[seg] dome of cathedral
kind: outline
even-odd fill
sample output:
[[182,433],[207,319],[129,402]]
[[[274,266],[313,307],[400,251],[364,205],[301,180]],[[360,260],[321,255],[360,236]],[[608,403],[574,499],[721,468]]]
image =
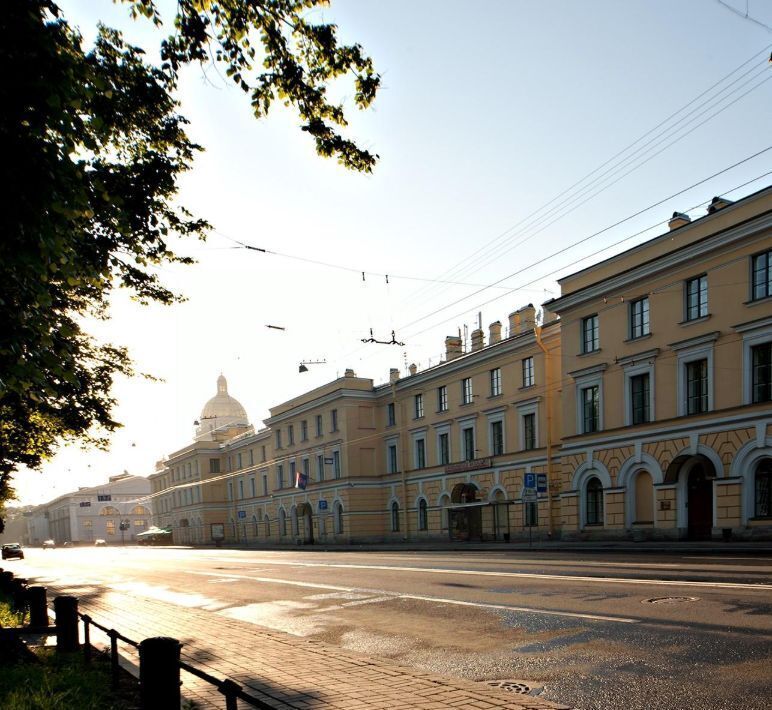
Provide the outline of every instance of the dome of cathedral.
[[217,394],[206,402],[201,413],[200,419],[211,419],[216,417],[229,418],[242,418],[246,421],[247,416],[244,408],[237,400],[228,394],[227,387],[227,379],[221,374],[217,380]]

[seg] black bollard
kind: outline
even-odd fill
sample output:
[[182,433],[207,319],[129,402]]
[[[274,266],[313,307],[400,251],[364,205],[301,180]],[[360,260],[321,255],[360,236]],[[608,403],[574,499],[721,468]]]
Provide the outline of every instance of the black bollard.
[[41,627],[48,626],[47,591],[46,587],[38,586],[28,587],[27,594],[27,601],[29,606],[30,620],[30,625],[34,627]]
[[59,596],[54,599],[54,606],[57,642],[56,645],[58,652],[68,652],[77,651],[79,647],[78,608],[78,598],[70,596]]
[[2,571],[0,574],[0,591],[7,593],[11,592],[12,582],[14,577],[13,572],[9,571]]
[[152,710],[156,708],[178,708],[181,702],[180,683],[180,670],[179,663],[182,644],[176,639],[168,637],[153,637],[140,642],[139,646],[140,668],[140,697],[142,710]]

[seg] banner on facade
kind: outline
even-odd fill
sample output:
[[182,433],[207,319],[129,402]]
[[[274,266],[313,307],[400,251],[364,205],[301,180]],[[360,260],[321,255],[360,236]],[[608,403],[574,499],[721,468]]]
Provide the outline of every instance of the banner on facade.
[[295,488],[305,490],[308,482],[308,475],[299,471],[296,474]]

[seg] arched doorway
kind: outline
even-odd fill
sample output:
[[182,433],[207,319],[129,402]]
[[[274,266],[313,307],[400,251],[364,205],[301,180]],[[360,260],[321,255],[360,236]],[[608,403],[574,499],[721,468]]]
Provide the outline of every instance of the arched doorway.
[[459,507],[451,507],[448,512],[449,516],[449,536],[452,541],[466,541],[474,539],[482,540],[482,510],[480,505],[475,505],[478,501],[477,495],[478,489],[473,483],[458,483],[451,491],[451,504]]
[[461,504],[473,502],[477,501],[477,487],[472,483],[460,483],[455,485],[451,493],[451,502],[455,504]]
[[314,540],[313,529],[313,512],[310,504],[306,502],[300,505],[297,509],[297,523],[299,530],[299,536],[302,537],[304,544],[313,544]]
[[699,540],[710,539],[713,519],[713,487],[712,480],[713,476],[709,476],[706,467],[700,462],[690,468],[687,481],[687,507],[688,537],[692,540]]

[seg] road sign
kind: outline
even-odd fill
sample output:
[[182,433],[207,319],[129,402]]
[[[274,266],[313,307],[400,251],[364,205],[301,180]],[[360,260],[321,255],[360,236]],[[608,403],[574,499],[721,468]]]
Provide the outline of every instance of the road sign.
[[547,493],[547,475],[542,473],[537,474],[537,491],[540,493]]
[[534,488],[524,488],[523,492],[522,497],[523,502],[530,503],[536,502],[538,497],[537,492]]
[[246,511],[240,510],[238,512],[238,517],[239,519],[243,519],[247,517]]
[[537,481],[535,473],[526,473],[524,476],[524,489],[537,489]]
[[325,500],[319,500],[318,505],[319,510],[326,510],[328,507],[327,501]]

